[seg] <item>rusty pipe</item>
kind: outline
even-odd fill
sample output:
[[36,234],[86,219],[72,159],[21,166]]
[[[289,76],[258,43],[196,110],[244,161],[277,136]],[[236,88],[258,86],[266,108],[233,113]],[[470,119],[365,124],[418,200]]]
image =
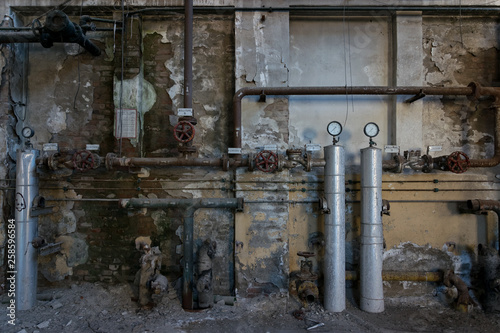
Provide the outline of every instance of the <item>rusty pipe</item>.
[[[439,282],[443,281],[443,272],[417,271],[382,271],[382,280],[387,281],[404,281],[427,282]],[[346,271],[346,280],[359,280],[359,275],[357,271]]]
[[466,87],[394,87],[372,86],[344,87],[247,87],[239,89],[235,94],[233,98],[234,133],[233,142],[234,147],[238,148],[242,148],[241,125],[241,113],[242,115],[241,102],[245,96],[258,95],[351,95],[416,95],[422,93],[426,95],[452,95],[473,96],[475,93],[475,86],[470,86]]
[[[471,200],[467,200],[466,205],[468,210],[472,212],[479,213],[485,213],[488,211],[493,211],[497,216],[497,241],[500,244],[500,205],[500,201],[488,200],[473,199]],[[498,250],[500,254],[500,245],[499,246]]]
[[205,167],[222,167],[224,171],[231,167],[249,166],[249,159],[231,159],[226,157],[218,158],[185,158],[181,157],[161,158],[150,158],[128,157],[117,157],[111,153],[106,156],[106,167],[111,170],[114,167],[159,167],[174,166]]

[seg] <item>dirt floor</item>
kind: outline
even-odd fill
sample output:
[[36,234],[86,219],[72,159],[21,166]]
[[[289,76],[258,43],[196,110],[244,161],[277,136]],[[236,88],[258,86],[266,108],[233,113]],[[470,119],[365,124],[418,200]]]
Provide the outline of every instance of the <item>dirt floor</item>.
[[251,332],[399,332],[500,332],[500,313],[485,313],[477,307],[468,313],[463,313],[435,301],[431,307],[387,306],[382,314],[371,314],[363,312],[352,302],[348,302],[346,311],[339,313],[328,313],[318,303],[302,309],[304,319],[295,319],[293,312],[301,309],[300,304],[292,298],[275,295],[244,299],[238,298],[233,305],[226,305],[223,299],[211,308],[196,312],[187,312],[182,309],[177,292],[173,289],[154,299],[158,306],[150,310],[143,310],[132,300],[133,294],[130,285],[107,285],[99,283],[75,283],[55,288],[45,288],[39,291],[37,306],[30,310],[17,312],[16,326],[8,325],[7,308],[9,299],[6,294],[0,295],[2,306],[0,310],[0,332],[30,332],[138,332],[206,332],[211,333],[236,332],[240,333]]

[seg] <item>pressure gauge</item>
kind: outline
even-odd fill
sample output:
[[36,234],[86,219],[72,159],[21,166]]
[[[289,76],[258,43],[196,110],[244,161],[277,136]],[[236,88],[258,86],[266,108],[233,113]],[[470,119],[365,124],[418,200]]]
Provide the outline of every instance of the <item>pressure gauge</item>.
[[369,137],[371,138],[377,136],[379,132],[379,128],[377,124],[373,122],[370,122],[366,124],[364,128],[364,134]]
[[34,136],[34,130],[32,128],[28,127],[24,127],[21,133],[24,138],[28,139]]
[[337,136],[341,134],[342,130],[342,126],[339,122],[335,121],[333,121],[328,124],[327,129],[328,133],[332,136]]

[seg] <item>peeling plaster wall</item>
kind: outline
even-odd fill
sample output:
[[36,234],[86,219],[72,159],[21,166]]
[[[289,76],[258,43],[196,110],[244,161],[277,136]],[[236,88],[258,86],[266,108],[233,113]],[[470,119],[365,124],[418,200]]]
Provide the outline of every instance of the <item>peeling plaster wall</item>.
[[[425,18],[423,27],[424,37],[423,43],[425,55],[425,80],[428,85],[435,86],[464,86],[473,81],[489,86],[498,82],[498,27],[495,19],[483,18],[485,19],[465,18],[461,20],[437,18]],[[424,104],[424,145],[443,145],[443,151],[462,150],[473,158],[487,158],[493,155],[494,148],[493,127],[493,116],[488,103],[479,103],[475,101],[469,101],[464,98],[444,98],[434,97]]]

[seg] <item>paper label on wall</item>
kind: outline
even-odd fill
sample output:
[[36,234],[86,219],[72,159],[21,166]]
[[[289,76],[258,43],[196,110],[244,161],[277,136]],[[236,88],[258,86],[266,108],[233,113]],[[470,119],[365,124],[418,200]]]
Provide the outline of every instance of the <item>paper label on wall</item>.
[[116,114],[115,123],[115,138],[126,138],[133,139],[137,138],[138,126],[137,114],[137,110],[133,109],[116,109],[115,116]]
[[228,148],[228,154],[241,154],[241,148]]
[[86,144],[86,150],[93,151],[99,151],[100,147],[99,144]]
[[428,146],[428,152],[442,151],[442,146]]
[[43,151],[58,151],[58,143],[46,143],[44,144],[43,145]]
[[277,150],[277,145],[264,145],[263,150],[266,150],[273,151]]
[[192,108],[178,108],[177,115],[180,116],[192,116],[193,114]]
[[316,151],[320,151],[321,149],[321,145],[317,144],[306,144],[306,151],[311,151],[309,152]]
[[395,145],[385,145],[384,149],[386,153],[399,153],[399,146]]

